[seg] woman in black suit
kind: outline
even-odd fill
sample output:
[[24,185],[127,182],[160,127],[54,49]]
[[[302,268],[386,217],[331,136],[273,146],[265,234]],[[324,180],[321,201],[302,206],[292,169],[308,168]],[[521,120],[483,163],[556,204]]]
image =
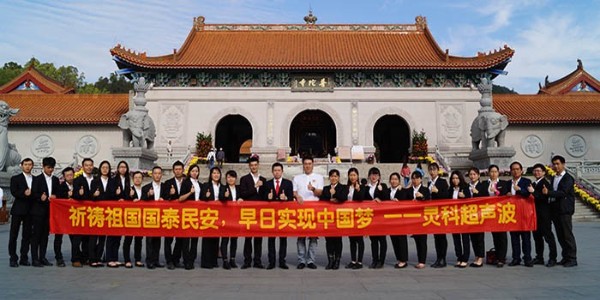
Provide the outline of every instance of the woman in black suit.
[[[457,262],[454,266],[460,268],[465,268],[468,266],[468,262],[470,254],[470,234],[464,233],[452,233],[454,243],[455,253],[457,257]],[[449,194],[450,194],[452,199],[461,199],[463,200],[471,197],[469,189],[461,173],[455,170],[451,173],[450,180]]]
[[[131,188],[129,169],[128,164],[124,161],[120,161],[117,166],[117,174],[108,181],[108,186],[109,200],[116,201],[120,201],[129,200],[129,192]],[[108,236],[106,243],[106,259],[108,263],[108,267],[114,268],[119,267],[120,263],[118,261],[118,254],[121,240],[121,236]]]
[[[348,195],[347,197],[348,201],[361,201],[365,199],[366,190],[364,186],[360,184],[359,172],[357,168],[351,167],[348,171],[348,182],[347,180]],[[362,262],[365,248],[363,236],[350,236],[349,239],[351,255],[351,262],[344,268],[349,269],[361,269],[363,266]]]
[[[431,200],[430,192],[428,188],[422,185],[422,173],[418,171],[414,171],[411,175],[411,186],[404,192],[404,196],[405,200],[422,201],[426,201]],[[414,234],[413,237],[415,241],[418,259],[418,263],[414,268],[420,269],[425,268],[426,259],[427,255],[427,234]]]
[[[483,265],[485,254],[485,243],[484,245],[485,236],[483,232],[476,233],[471,233],[470,238],[475,258],[474,262],[473,262],[468,266],[472,267],[482,267]],[[468,175],[470,180],[468,186],[471,197],[484,197],[488,196],[488,188],[486,184],[480,181],[480,172],[478,168],[472,167],[469,171]]]
[[[238,237],[221,237],[220,249],[223,261],[223,268],[228,270],[232,268],[237,268],[237,265],[235,261],[236,254],[238,241]],[[233,170],[229,170],[226,174],[226,186],[222,186],[221,189],[219,199],[222,201],[232,201],[237,203],[237,201],[243,201],[240,194],[240,186],[236,184],[237,177],[237,173]],[[230,243],[229,248],[229,260],[228,257],[228,243]]]
[[[408,256],[408,244],[406,235],[391,235],[390,237],[397,262],[394,266],[396,268],[404,268],[407,266]],[[389,200],[394,201],[405,200],[403,193],[407,191],[402,189],[401,181],[401,177],[399,173],[395,172],[390,175],[389,180],[390,186],[383,194],[382,200]]]
[[[196,164],[189,166],[187,176],[181,184],[179,202],[192,201],[200,201],[202,193],[202,183],[198,180],[200,171],[200,167]],[[194,238],[186,238],[182,239],[182,250],[184,265],[185,270],[191,270],[195,268],[195,260],[197,256],[198,237]]]
[[[366,186],[365,200],[372,200],[376,202],[380,202],[384,192],[387,188],[386,184],[381,183],[381,179],[380,170],[374,167],[369,170],[368,175],[368,182]],[[369,268],[376,269],[383,268],[387,250],[387,236],[370,236],[371,244],[371,248],[373,260]]]
[[[218,267],[219,237],[202,237],[201,262],[201,268],[211,269],[217,267]],[[216,167],[210,169],[208,181],[202,189],[202,200],[207,201],[219,201],[219,193],[221,189],[221,177],[222,177],[220,168]]]
[[[111,167],[109,161],[102,161],[99,166],[100,176],[92,180],[91,185],[92,201],[99,201],[110,200],[110,193],[108,190],[108,183],[111,177]],[[101,259],[104,253],[106,236],[91,235],[89,238],[88,248],[88,252],[90,264],[91,267],[102,267],[104,266]]]
[[[323,191],[320,197],[320,201],[327,201],[331,203],[344,203],[347,199],[348,191],[345,185],[339,183],[340,174],[337,169],[331,169],[329,175],[330,185],[324,186]],[[339,269],[340,262],[343,244],[342,243],[342,237],[325,237],[326,243],[326,250],[328,257],[328,264],[325,269]]]
[[[125,265],[126,268],[132,268],[130,252],[132,242],[134,242],[134,251],[135,267],[144,267],[144,263],[142,263],[141,254],[143,238],[142,236],[125,236],[123,244],[123,253]],[[137,202],[141,200],[142,196],[142,189],[143,175],[141,171],[135,171],[132,176],[133,182],[128,192],[128,197],[124,198],[127,201]]]

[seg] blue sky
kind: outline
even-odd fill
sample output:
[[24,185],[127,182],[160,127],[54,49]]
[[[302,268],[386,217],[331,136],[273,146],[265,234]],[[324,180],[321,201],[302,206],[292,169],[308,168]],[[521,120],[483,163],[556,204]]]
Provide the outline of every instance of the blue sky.
[[84,72],[87,80],[93,82],[100,76],[106,76],[117,69],[110,56],[109,49],[118,43],[137,51],[145,51],[150,55],[170,54],[173,48],[179,48],[191,29],[193,17],[203,15],[208,23],[302,23],[310,5],[320,23],[413,23],[416,15],[426,15],[429,27],[441,48],[448,48],[451,55],[474,56],[479,51],[489,51],[507,44],[517,51],[507,70],[510,74],[497,78],[496,83],[513,88],[520,93],[536,93],[538,84],[548,74],[550,80],[558,79],[575,69],[577,58],[582,59],[585,69],[600,79],[600,17],[600,0],[572,1],[544,0],[496,0],[492,1],[464,0],[441,1],[375,0],[330,0],[250,0],[192,1],[176,0],[124,1],[118,0],[96,1],[27,1],[0,0],[0,62],[15,61],[22,64],[32,57],[62,65],[74,65]]

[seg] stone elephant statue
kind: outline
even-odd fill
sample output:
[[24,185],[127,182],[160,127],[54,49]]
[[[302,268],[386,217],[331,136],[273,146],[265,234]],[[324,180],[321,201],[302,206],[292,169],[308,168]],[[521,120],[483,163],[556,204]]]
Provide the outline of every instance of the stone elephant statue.
[[471,128],[472,146],[474,150],[480,149],[480,141],[481,143],[481,148],[484,149],[492,147],[501,147],[504,145],[505,131],[508,125],[508,121],[507,117],[496,112],[494,112],[489,114],[478,116],[472,124]]
[[123,147],[130,147],[130,142],[133,147],[141,147],[153,150],[154,140],[156,133],[155,127],[153,121],[147,113],[143,111],[132,110],[121,116],[118,126],[123,130]]

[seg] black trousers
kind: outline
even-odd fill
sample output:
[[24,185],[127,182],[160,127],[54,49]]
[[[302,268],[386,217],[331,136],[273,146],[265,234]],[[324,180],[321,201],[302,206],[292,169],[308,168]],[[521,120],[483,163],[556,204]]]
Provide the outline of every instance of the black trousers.
[[362,262],[364,253],[365,246],[364,244],[364,240],[362,236],[350,236],[349,239],[350,243],[351,261],[354,262]]
[[448,243],[447,239],[446,234],[434,234],[435,249],[436,251],[437,259],[446,259],[447,253]]
[[185,265],[193,265],[197,257],[197,253],[198,249],[197,250],[199,238],[182,238],[182,249],[183,261]]
[[370,236],[371,243],[371,247],[373,262],[378,263],[382,263],[385,261],[387,250],[387,236]]
[[458,262],[468,262],[468,261],[470,257],[470,234],[452,234],[454,245],[455,252],[457,259]]
[[99,236],[91,235],[93,236],[89,236],[88,248],[89,262],[92,263],[97,262],[101,262],[102,257],[104,253],[105,244],[106,240],[106,236]]
[[557,213],[553,215],[553,221],[555,225],[555,229],[557,234],[557,239],[562,249],[561,253],[563,259],[574,261],[578,260],[576,254],[577,250],[576,241],[572,229],[572,215],[558,214]]
[[427,253],[427,235],[413,235],[413,237],[415,241],[417,253],[418,262],[421,263],[425,264],[426,263]]
[[38,262],[41,260],[46,258],[46,254],[48,242],[49,232],[49,215],[32,215],[33,223],[33,234],[31,240],[31,251],[32,261]]
[[118,259],[119,247],[120,249],[121,236],[108,236],[106,239],[106,260],[109,262],[116,262],[120,259]]
[[407,262],[408,260],[408,245],[407,236],[405,235],[392,235],[390,237],[392,244],[394,253],[397,261],[402,262]]
[[342,237],[325,237],[326,245],[326,252],[328,256],[331,256],[335,259],[340,259],[342,254],[343,245],[342,241]]
[[496,252],[496,257],[498,261],[502,262],[506,262],[506,257],[508,244],[508,240],[507,233],[505,232],[492,232],[494,247],[494,248]]
[[532,260],[531,255],[531,231],[517,231],[515,232],[510,232],[511,241],[512,255],[513,260],[521,261],[521,254],[523,254],[523,261],[527,263]]
[[[244,264],[248,265],[252,263],[257,264],[262,264],[262,243],[263,237],[246,237],[244,241],[243,256],[244,254]],[[254,258],[251,256],[254,250]]]
[[161,242],[161,237],[146,237],[146,264],[149,265],[154,264],[158,264],[159,262],[159,257]]
[[[167,264],[171,263],[176,264],[180,262],[182,255],[182,238],[166,237],[164,239],[164,253]],[[172,249],[172,245],[174,240],[175,240],[175,244]]]
[[130,252],[132,242],[134,241],[134,258],[135,262],[140,262],[142,261],[141,256],[143,237],[139,236],[134,237],[132,236],[127,236],[124,238],[123,247],[123,251],[124,263],[131,262],[131,259]]
[[[235,260],[237,250],[238,238],[236,237],[223,237],[222,239],[221,237],[220,247],[221,255],[223,260],[227,260],[230,258],[233,260]],[[229,247],[229,256],[228,253],[228,245]]]
[[472,233],[470,234],[470,238],[472,245],[473,250],[475,257],[485,258],[485,235],[482,231],[481,233]]
[[536,209],[537,223],[538,229],[533,232],[533,237],[535,245],[536,258],[539,258],[543,260],[544,254],[544,247],[545,249],[544,241],[548,244],[549,252],[549,258],[556,260],[557,256],[557,250],[556,241],[551,227],[552,221],[551,217],[550,208],[547,204],[543,203],[536,203]]
[[[281,265],[285,264],[286,260],[287,252],[287,238],[285,237],[279,237],[279,264]],[[269,264],[275,264],[276,254],[277,254],[275,245],[276,243],[276,237],[269,237],[268,240],[268,258]]]
[[20,258],[23,262],[28,260],[28,254],[30,247],[31,238],[32,234],[32,220],[31,216],[27,215],[11,215],[11,222],[8,247],[11,262],[12,261],[18,261],[20,257],[16,255],[17,241],[20,228],[21,230],[21,237]]
[[211,268],[218,267],[218,260],[219,242],[219,238],[202,238],[201,255],[201,259],[200,263],[202,268]]
[[[69,235],[69,236],[71,243],[71,262],[76,262],[85,263],[85,261],[83,255],[84,252],[87,253],[87,247],[83,247],[83,237],[85,236],[79,235]],[[55,244],[56,246],[56,241]]]
[[53,247],[55,255],[55,259],[58,260],[56,261],[63,260],[62,250],[63,236],[62,234],[55,234],[54,236],[54,240]]

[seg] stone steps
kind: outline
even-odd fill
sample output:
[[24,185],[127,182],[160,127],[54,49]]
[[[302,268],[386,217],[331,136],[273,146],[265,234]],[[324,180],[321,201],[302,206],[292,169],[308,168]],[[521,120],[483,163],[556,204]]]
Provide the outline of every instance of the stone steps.
[[576,197],[575,206],[575,212],[573,216],[573,220],[582,221],[588,221],[599,222],[600,220],[600,213],[593,208],[589,206],[585,203],[578,197]]

